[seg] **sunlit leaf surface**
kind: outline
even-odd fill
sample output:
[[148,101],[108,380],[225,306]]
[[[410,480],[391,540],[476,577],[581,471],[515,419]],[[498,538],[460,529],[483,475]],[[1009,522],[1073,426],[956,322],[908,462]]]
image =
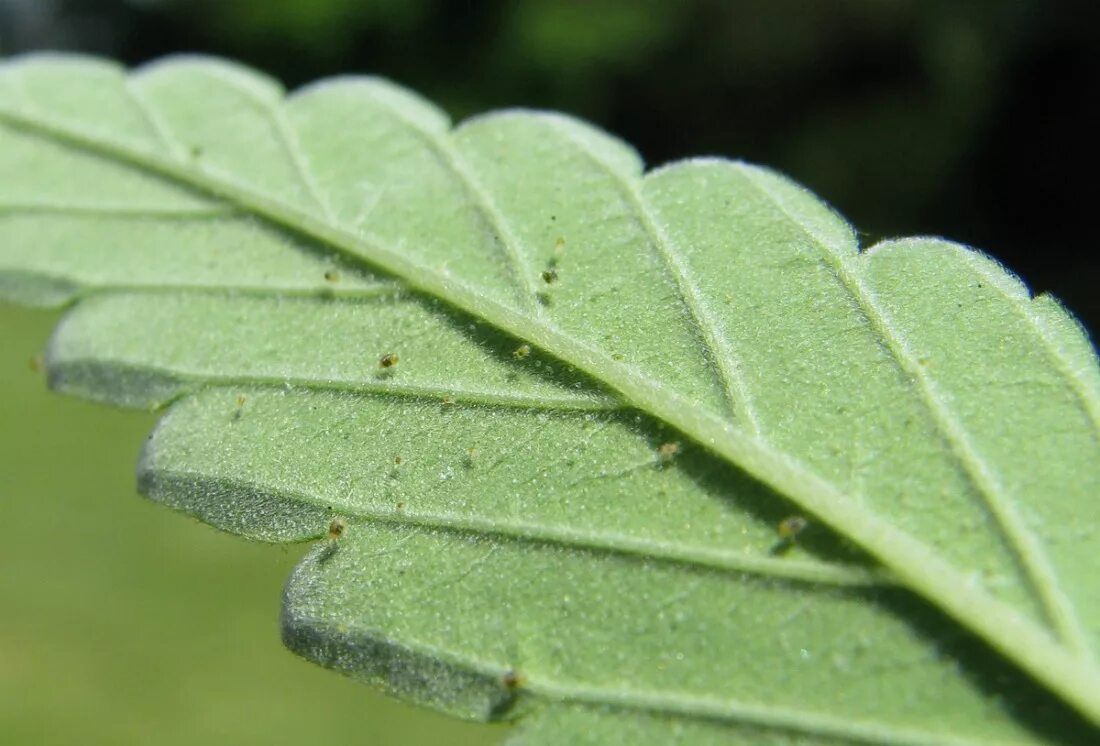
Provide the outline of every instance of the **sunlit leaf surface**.
[[525,111],[496,112],[453,128],[437,108],[391,83],[366,77],[326,80],[288,97],[267,77],[223,61],[178,57],[132,73],[92,59],[42,55],[0,65],[0,297],[34,305],[72,305],[50,343],[47,363],[54,388],[110,403],[167,409],[145,450],[138,472],[144,494],[234,533],[269,541],[320,540],[286,586],[283,639],[298,653],[407,698],[469,719],[520,718],[517,743],[1025,743],[1095,739],[1100,713],[1098,554],[1090,548],[1100,522],[1100,379],[1093,350],[1072,318],[979,253],[935,239],[905,239],[859,251],[852,229],[810,194],[769,170],[714,158],[676,163],[646,174],[631,148],[575,119]]

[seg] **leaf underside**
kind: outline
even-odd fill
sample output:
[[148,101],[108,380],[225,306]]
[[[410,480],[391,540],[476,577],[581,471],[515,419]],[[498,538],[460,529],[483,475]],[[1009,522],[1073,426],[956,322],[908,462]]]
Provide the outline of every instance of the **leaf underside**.
[[[851,228],[807,192],[766,169],[715,159],[685,161],[645,174],[634,151],[600,131],[561,115],[512,110],[476,118],[454,129],[434,106],[382,79],[349,77],[318,83],[289,97],[264,76],[224,61],[175,57],[132,73],[92,59],[44,54],[0,64],[0,299],[71,308],[47,348],[52,387],[118,405],[167,409],[140,458],[141,492],[228,531],[268,542],[321,539],[335,518],[347,524],[341,537],[318,542],[286,586],[283,637],[293,651],[405,698],[470,719],[519,718],[516,743],[1021,743],[1094,740],[1099,719],[1100,556],[1089,548],[1100,524],[1100,378],[1093,349],[1077,323],[1047,296],[1035,297],[988,257],[937,239],[901,239],[859,251]],[[778,539],[775,527],[794,515],[810,519],[795,541]]]

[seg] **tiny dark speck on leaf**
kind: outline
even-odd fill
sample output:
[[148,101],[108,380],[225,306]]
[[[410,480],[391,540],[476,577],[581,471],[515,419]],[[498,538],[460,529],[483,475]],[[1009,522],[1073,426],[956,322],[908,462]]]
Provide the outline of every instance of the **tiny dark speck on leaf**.
[[557,281],[559,277],[557,270],[553,268],[548,268],[542,272],[541,277],[546,284],[551,284]]
[[381,357],[379,361],[379,366],[382,368],[391,368],[399,362],[399,356],[395,353],[387,353]]
[[324,278],[327,282],[334,283],[339,280],[339,273],[334,270],[327,270],[324,274]]
[[503,674],[501,680],[502,684],[508,689],[513,690],[520,688],[526,683],[526,677],[521,673],[513,669],[510,669]]

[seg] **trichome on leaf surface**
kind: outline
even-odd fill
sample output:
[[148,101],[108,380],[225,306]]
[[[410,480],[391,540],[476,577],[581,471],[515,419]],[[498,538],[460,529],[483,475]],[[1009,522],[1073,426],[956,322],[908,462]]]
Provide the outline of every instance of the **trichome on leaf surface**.
[[851,227],[803,188],[764,168],[718,159],[691,159],[646,172],[633,149],[585,123],[558,114],[504,110],[453,126],[432,104],[385,80],[356,76],[323,81],[288,96],[271,79],[225,60],[170,58],[131,73],[99,59],[40,54],[0,64],[0,298],[33,305],[70,307],[45,356],[53,388],[108,403],[164,410],[138,464],[141,492],[225,530],[269,542],[320,540],[290,578],[283,605],[284,640],[296,652],[413,701],[467,718],[520,720],[516,743],[1088,743],[1100,722],[1100,556],[1090,548],[1100,522],[1100,371],[1086,334],[1051,297],[1031,297],[1018,280],[981,253],[935,238],[898,239],[860,250]]

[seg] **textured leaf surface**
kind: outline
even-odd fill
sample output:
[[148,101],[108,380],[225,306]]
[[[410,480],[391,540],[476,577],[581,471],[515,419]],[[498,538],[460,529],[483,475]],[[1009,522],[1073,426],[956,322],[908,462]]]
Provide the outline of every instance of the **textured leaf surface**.
[[[146,448],[139,474],[144,492],[222,528],[269,541],[321,538],[333,517],[348,522],[343,537],[314,549],[287,586],[283,634],[293,650],[407,697],[470,718],[531,715],[517,739],[538,744],[585,732],[601,743],[644,732],[651,741],[985,743],[1096,735],[1061,703],[1100,721],[1100,676],[1093,662],[1100,632],[1099,556],[1087,549],[1098,527],[1100,380],[1093,351],[1077,324],[1049,298],[1035,298],[995,263],[969,250],[930,238],[888,242],[859,253],[851,228],[808,193],[767,170],[720,160],[685,161],[644,175],[635,152],[599,131],[559,115],[507,111],[451,127],[433,106],[384,80],[353,78],[322,82],[286,99],[271,80],[226,62],[181,58],[130,75],[102,62],[50,56],[0,66],[0,296],[29,304],[75,304],[49,345],[50,382],[59,389],[122,405],[170,408]],[[776,524],[803,511],[813,523],[791,548],[776,542]]]

